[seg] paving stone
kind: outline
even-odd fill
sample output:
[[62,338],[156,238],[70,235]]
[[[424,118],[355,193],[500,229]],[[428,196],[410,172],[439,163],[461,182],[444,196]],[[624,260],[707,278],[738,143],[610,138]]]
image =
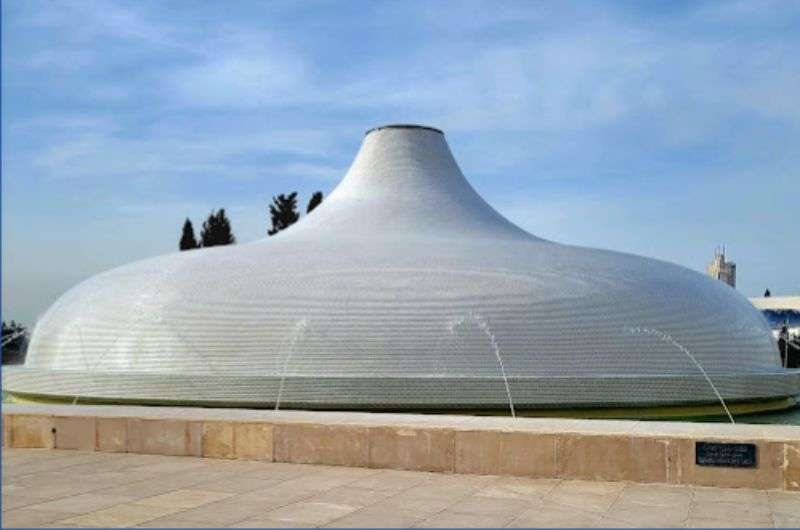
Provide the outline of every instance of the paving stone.
[[4,512],[21,508],[41,503],[43,498],[17,493],[10,494],[2,494],[2,511]]
[[770,522],[755,522],[727,519],[719,519],[697,518],[691,518],[687,519],[686,526],[688,528],[772,528],[773,524]]
[[69,525],[73,525],[87,527],[118,527],[133,526],[170,514],[180,511],[180,508],[174,507],[151,506],[136,504],[124,504],[66,519],[60,522]]
[[34,505],[30,507],[34,509],[80,514],[92,512],[115,505],[129,503],[135,500],[129,497],[122,496],[88,493],[63,498]]
[[414,496],[410,496],[404,493],[402,493],[388,498],[373,505],[371,508],[382,510],[390,513],[396,511],[405,511],[412,512],[420,517],[428,516],[445,509],[454,504],[456,500],[444,498],[429,498]]
[[[257,466],[247,471],[241,472],[241,476],[245,476],[253,478],[257,478],[275,480],[273,479],[288,480],[303,477],[317,473],[316,466],[310,465],[283,463],[257,463],[247,462],[250,464],[257,464]],[[223,464],[233,464],[236,462],[226,462]]]
[[608,518],[629,523],[636,526],[659,527],[682,527],[689,515],[689,505],[654,506],[650,505],[617,503],[604,514]]
[[446,511],[457,513],[492,516],[497,515],[508,515],[515,516],[530,508],[533,503],[529,500],[509,499],[500,499],[472,496],[470,496],[451,505]]
[[240,493],[246,493],[254,491],[266,491],[280,482],[279,480],[268,480],[244,477],[230,478],[218,480],[204,481],[196,485],[201,489],[207,491],[239,494]]
[[527,510],[512,520],[507,526],[515,528],[554,528],[603,527],[618,527],[619,523],[606,519],[602,515],[564,507],[548,505],[543,504]]
[[648,484],[629,484],[621,493],[617,502],[621,504],[632,505],[657,506],[672,506],[687,507],[691,504],[693,497],[693,493],[691,489],[683,486],[675,486]]
[[395,492],[383,490],[373,490],[346,486],[342,486],[315,495],[309,498],[315,502],[320,502],[351,505],[362,507],[373,505],[395,495]]
[[738,503],[742,502],[763,504],[768,502],[768,496],[766,491],[736,488],[694,487],[694,500],[697,502],[733,502]]
[[800,517],[796,517],[780,513],[776,513],[774,516],[774,526],[777,528],[800,528]]
[[138,525],[135,527],[146,528],[216,528],[220,525],[206,521],[205,522],[184,520],[177,517],[181,514],[179,512],[176,516],[170,516],[160,517]]
[[478,490],[474,496],[493,498],[516,499],[525,499],[530,500],[542,498],[553,490],[560,482],[558,479],[527,479],[503,477]]
[[355,481],[373,476],[381,472],[381,470],[355,467],[331,466],[313,466],[319,469],[313,474],[316,477],[336,478],[349,481]]
[[66,512],[60,512],[48,510],[39,510],[28,508],[20,508],[2,512],[2,528],[36,527],[73,516],[74,514]]
[[565,508],[572,507],[589,512],[593,512],[601,514],[607,512],[616,500],[616,496],[612,495],[600,495],[588,493],[574,493],[559,491],[557,487],[553,492],[547,495],[544,499],[545,503],[558,506]]
[[800,492],[768,491],[768,496],[770,507],[774,513],[781,514],[792,517],[800,518]]
[[393,509],[389,510],[377,507],[371,507],[354,512],[332,521],[323,526],[333,528],[406,528],[411,527],[423,519],[423,515],[417,512],[406,510]]
[[750,504],[738,502],[696,502],[692,505],[689,518],[730,520],[747,523],[770,523],[772,519],[770,510],[768,506],[764,504]]
[[236,496],[238,501],[259,504],[265,509],[272,509],[280,507],[300,501],[308,499],[321,492],[315,491],[304,488],[298,488],[291,486],[286,486],[282,483],[263,491],[258,490]]
[[206,524],[210,524],[217,527],[230,525],[258,515],[263,515],[267,508],[263,502],[253,502],[240,496],[202,505],[198,507],[181,511],[172,517],[176,519],[196,522]]
[[405,490],[422,483],[430,479],[428,475],[416,472],[397,470],[384,470],[365,478],[356,480],[348,485],[355,487],[366,489],[400,491]]
[[353,483],[358,479],[348,476],[341,476],[318,474],[313,474],[300,477],[282,482],[278,487],[288,489],[295,489],[299,491],[305,491],[318,492],[325,491]]
[[503,527],[513,519],[514,514],[486,514],[462,513],[445,510],[429,517],[416,524],[415,527],[430,528],[488,528]]
[[800,492],[642,484],[448,474],[315,465],[208,460],[199,458],[31,449],[6,449],[3,453],[3,526],[70,527],[106,527],[131,526],[172,528],[191,527],[304,527],[321,525],[331,527],[491,526],[530,527],[649,527],[660,526],[725,527],[797,527],[800,522]]
[[572,480],[565,480],[560,482],[554,492],[563,493],[585,494],[606,495],[618,495],[626,488],[627,484],[620,482],[606,482],[594,481]]
[[308,528],[310,525],[303,523],[297,523],[289,521],[282,521],[260,517],[256,517],[231,525],[230,528]]
[[273,520],[315,525],[323,525],[346,515],[359,509],[357,505],[311,502],[302,501],[273,510],[268,513],[268,518]]
[[25,498],[29,498],[36,499],[35,503],[40,503],[46,501],[94,491],[104,488],[102,484],[94,484],[84,480],[78,481],[73,479],[72,483],[56,483],[37,486],[27,488],[24,495]]
[[234,496],[231,494],[212,491],[192,490],[178,490],[167,493],[142,499],[137,502],[137,504],[149,506],[168,507],[175,507],[183,509],[194,508],[206,504]]

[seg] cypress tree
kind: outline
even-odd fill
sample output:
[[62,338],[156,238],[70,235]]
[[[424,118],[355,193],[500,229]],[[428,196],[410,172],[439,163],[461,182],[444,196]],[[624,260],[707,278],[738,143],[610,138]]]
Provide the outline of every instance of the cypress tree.
[[195,237],[193,226],[190,220],[187,218],[183,226],[182,235],[179,244],[179,248],[181,251],[193,249],[198,248],[198,243]]
[[271,236],[287,228],[296,222],[299,218],[299,214],[297,210],[297,192],[293,192],[287,195],[281,194],[276,197],[273,196],[273,202],[269,206],[272,228],[268,231],[268,235]]
[[316,191],[312,196],[307,206],[307,214],[316,208],[322,202],[323,198],[323,193],[320,191]]
[[221,208],[216,214],[213,210],[208,218],[203,224],[203,228],[201,232],[201,247],[208,247],[235,243],[235,238],[232,232],[229,220],[226,217],[224,208]]
[[12,320],[8,325],[4,320],[2,323],[2,345],[0,348],[2,351],[2,364],[16,364],[24,362],[28,341],[28,332],[24,325],[19,324]]

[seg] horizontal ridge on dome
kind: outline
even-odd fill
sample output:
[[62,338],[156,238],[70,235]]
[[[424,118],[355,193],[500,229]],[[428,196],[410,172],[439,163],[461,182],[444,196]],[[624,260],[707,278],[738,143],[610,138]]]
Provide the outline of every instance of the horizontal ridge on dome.
[[424,125],[412,124],[389,124],[385,125],[379,126],[368,129],[365,133],[365,136],[369,135],[370,133],[384,129],[414,129],[429,130],[443,135],[443,131],[437,128],[429,126]]

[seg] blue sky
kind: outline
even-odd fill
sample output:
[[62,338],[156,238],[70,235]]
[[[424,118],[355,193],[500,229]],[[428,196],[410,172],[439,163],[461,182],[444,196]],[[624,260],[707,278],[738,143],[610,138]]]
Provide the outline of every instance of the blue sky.
[[240,243],[266,236],[268,201],[273,194],[298,190],[304,203],[315,189],[330,192],[347,168],[367,128],[390,122],[418,122],[443,128],[465,174],[494,207],[527,230],[552,240],[643,254],[702,270],[717,244],[724,243],[738,266],[739,290],[747,295],[800,293],[798,194],[800,173],[800,2],[454,2],[147,2],[6,0],[2,4],[2,317],[31,323],[65,290],[89,275],[140,258],[176,250],[183,218],[190,217],[197,227],[212,208],[226,207]]

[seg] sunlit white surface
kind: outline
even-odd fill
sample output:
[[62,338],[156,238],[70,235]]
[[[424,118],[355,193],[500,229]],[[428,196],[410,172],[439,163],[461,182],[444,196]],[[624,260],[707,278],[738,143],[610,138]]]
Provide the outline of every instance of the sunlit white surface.
[[127,265],[90,278],[60,297],[35,327],[25,368],[4,373],[6,390],[36,394],[158,401],[241,403],[269,406],[279,399],[286,407],[495,408],[507,406],[508,396],[492,340],[498,347],[516,407],[687,403],[715,401],[714,394],[695,365],[674,345],[639,330],[658,330],[689,350],[729,400],[785,396],[800,393],[800,373],[783,370],[768,324],[748,300],[726,285],[676,265],[621,253],[563,245],[539,239],[507,221],[477,194],[461,173],[441,132],[425,127],[391,126],[370,131],[344,180],[313,213],[274,237],[250,243],[171,254]]

